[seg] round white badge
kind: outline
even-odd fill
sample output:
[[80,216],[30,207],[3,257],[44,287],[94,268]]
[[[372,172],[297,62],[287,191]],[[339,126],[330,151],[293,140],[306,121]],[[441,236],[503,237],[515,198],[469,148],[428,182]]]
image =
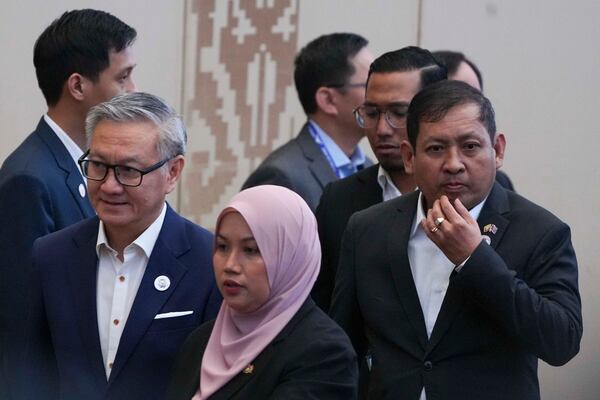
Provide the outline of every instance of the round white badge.
[[86,193],[86,192],[84,184],[79,184],[78,188],[80,196],[83,198],[85,197]]
[[166,291],[170,286],[170,280],[167,276],[161,275],[156,278],[154,282],[154,285],[157,291]]
[[491,239],[490,237],[486,235],[482,235],[482,239],[489,245],[491,245]]

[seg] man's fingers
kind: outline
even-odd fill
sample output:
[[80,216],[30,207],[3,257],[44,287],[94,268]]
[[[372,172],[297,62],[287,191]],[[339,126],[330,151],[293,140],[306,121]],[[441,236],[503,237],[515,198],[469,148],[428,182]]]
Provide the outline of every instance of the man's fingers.
[[454,200],[454,208],[458,214],[459,215],[466,221],[469,223],[475,222],[474,221],[469,213],[469,212],[459,199],[458,198]]

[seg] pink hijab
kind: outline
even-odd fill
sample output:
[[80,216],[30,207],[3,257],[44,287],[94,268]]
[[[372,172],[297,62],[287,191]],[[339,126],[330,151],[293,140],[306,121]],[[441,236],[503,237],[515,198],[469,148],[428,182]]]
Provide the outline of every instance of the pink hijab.
[[223,302],[217,317],[202,360],[200,376],[200,387],[193,400],[205,400],[237,375],[265,349],[293,317],[307,298],[317,277],[320,268],[321,252],[315,217],[303,199],[293,191],[280,186],[264,185],[247,189],[237,194],[219,216],[216,225],[216,232],[224,215],[236,211],[242,215],[253,233],[266,267],[270,289],[270,295],[266,302],[256,310],[247,314],[236,312]]

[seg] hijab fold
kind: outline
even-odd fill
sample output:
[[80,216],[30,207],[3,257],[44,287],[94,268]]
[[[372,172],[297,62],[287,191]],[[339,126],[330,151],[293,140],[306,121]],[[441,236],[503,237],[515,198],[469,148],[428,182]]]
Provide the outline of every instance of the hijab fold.
[[321,260],[321,251],[314,214],[302,198],[294,192],[284,187],[269,185],[263,185],[247,189],[235,195],[225,209],[220,213],[216,225],[216,233],[224,216],[232,212],[239,212],[249,226],[256,241],[266,268],[270,290],[268,300],[256,310],[250,313],[240,313],[230,308],[224,300],[218,314],[202,360],[200,376],[200,388],[192,400],[204,400],[213,394],[238,374],[260,354],[283,329],[296,313],[308,297],[319,272]]

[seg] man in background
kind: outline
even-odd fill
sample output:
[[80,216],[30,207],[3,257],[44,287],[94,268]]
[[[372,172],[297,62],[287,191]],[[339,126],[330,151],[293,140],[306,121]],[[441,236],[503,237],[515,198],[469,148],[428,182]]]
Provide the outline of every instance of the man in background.
[[363,102],[368,69],[374,57],[367,47],[368,41],[359,35],[350,33],[335,33],[319,37],[306,45],[299,53],[295,60],[294,80],[300,101],[308,119],[297,137],[272,152],[248,178],[244,184],[242,189],[263,184],[273,184],[287,187],[300,195],[314,211],[318,203],[324,186],[331,181],[348,176],[371,164],[357,144],[364,136],[363,130],[355,124],[352,111]]
[[331,183],[326,186],[316,212],[323,256],[319,276],[311,294],[316,303],[326,312],[329,308],[339,257],[341,238],[349,218],[355,212],[415,190],[414,178],[406,173],[400,152],[400,143],[406,139],[406,111],[414,95],[429,84],[446,79],[446,71],[428,50],[410,46],[394,51],[388,52],[377,58],[370,66],[364,103],[355,110],[356,124],[365,132],[373,151],[379,162],[351,176]]
[[85,148],[84,122],[87,111],[93,106],[118,94],[135,90],[132,74],[135,64],[131,48],[137,31],[112,15],[101,11],[85,9],[66,12],[43,31],[34,46],[34,62],[38,83],[47,103],[48,111],[40,120],[36,128],[5,161],[0,170],[0,223],[3,227],[0,237],[0,398],[9,398],[8,391],[9,375],[14,369],[13,355],[19,356],[18,350],[22,344],[27,287],[26,278],[30,268],[30,252],[35,239],[63,228],[94,214],[83,178],[75,163]]

